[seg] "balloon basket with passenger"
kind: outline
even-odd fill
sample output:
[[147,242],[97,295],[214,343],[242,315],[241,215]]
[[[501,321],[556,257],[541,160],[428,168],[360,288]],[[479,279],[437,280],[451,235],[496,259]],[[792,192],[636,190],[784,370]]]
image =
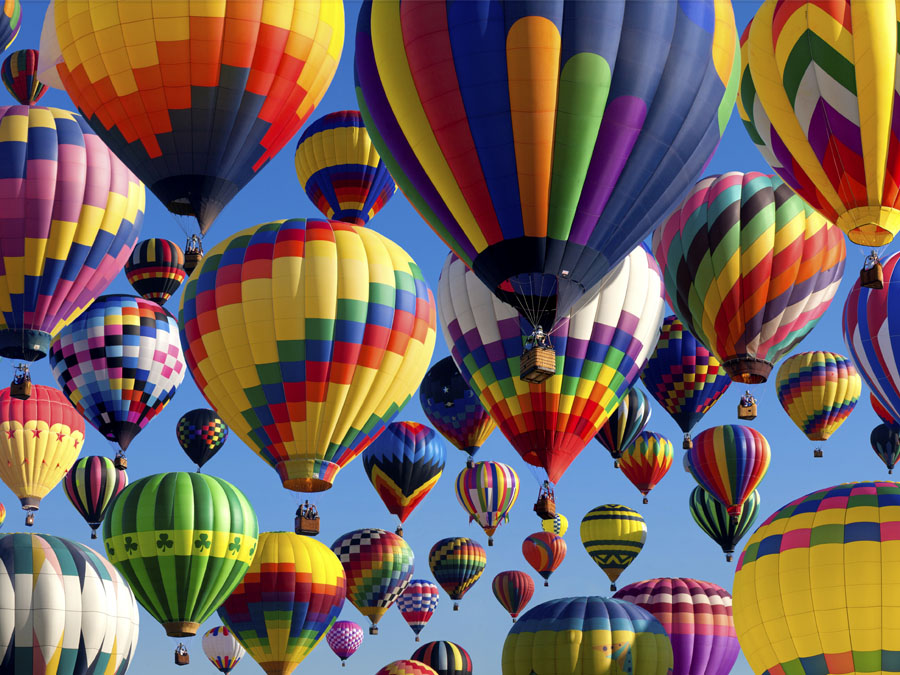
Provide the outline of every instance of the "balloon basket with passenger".
[[295,533],[299,535],[316,536],[320,533],[320,521],[316,507],[307,500],[303,504],[299,506],[295,514]]
[[553,519],[556,515],[556,509],[554,493],[552,488],[546,480],[540,490],[538,498],[533,508],[536,514],[543,520]]
[[883,269],[876,251],[872,250],[870,254],[866,257],[864,265],[860,272],[860,283],[862,287],[878,290],[883,289]]
[[15,366],[15,374],[10,386],[10,396],[19,400],[28,400],[32,392],[32,383],[30,374],[27,364],[21,363]]
[[541,326],[537,326],[536,330],[526,340],[525,347],[520,359],[520,379],[533,384],[540,384],[556,373],[556,353],[547,336],[543,331]]
[[123,450],[117,449],[115,457],[113,461],[115,468],[120,471],[126,471],[128,466],[128,461],[126,456]]
[[757,416],[757,400],[748,389],[743,395],[740,400],[737,411],[738,413],[738,419],[748,421],[754,420]]
[[199,265],[203,258],[204,254],[200,237],[193,233],[187,240],[184,253],[184,263],[183,267],[190,277],[195,268]]
[[175,665],[180,666],[190,665],[190,657],[188,652],[186,648],[183,643],[179,643],[175,649],[174,656],[174,661]]

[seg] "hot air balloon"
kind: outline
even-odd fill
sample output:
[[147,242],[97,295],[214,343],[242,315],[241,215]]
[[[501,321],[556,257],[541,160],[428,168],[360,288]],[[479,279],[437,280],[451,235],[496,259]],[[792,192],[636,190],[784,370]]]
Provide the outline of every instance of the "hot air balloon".
[[642,431],[649,422],[652,412],[650,404],[645,394],[639,389],[631,388],[621,400],[618,406],[614,409],[596,435],[598,442],[607,449],[614,460],[614,466],[618,469],[620,458],[624,449],[629,446]]
[[49,357],[52,370],[66,396],[82,416],[108,440],[125,452],[134,438],[172,399],[187,370],[175,318],[156,303],[131,295],[106,295],[99,298],[77,319],[63,330],[52,343]]
[[314,121],[302,134],[295,151],[295,164],[298,180],[312,202],[327,218],[364,226],[390,199],[396,191],[396,185],[374,147],[358,110],[346,110],[328,114]]
[[20,0],[4,0],[0,14],[0,53],[10,46],[17,36],[21,26],[21,14],[22,10]]
[[215,412],[208,409],[200,408],[185,413],[179,420],[176,427],[176,434],[180,445],[189,458],[198,466],[198,470],[216,454],[224,444],[228,436],[228,428]]
[[875,413],[882,421],[885,424],[893,426],[900,426],[884,405],[878,400],[874,394],[870,392],[870,403]]
[[553,533],[562,537],[567,532],[568,526],[568,520],[564,515],[557,513],[554,518],[542,520],[542,528],[544,532]]
[[212,664],[218,671],[227,675],[238,663],[246,653],[243,647],[228,628],[224,626],[216,626],[206,631],[202,638],[202,648],[205,654]]
[[663,269],[667,299],[680,320],[718,359],[733,381],[751,384],[765,382],[774,363],[796,346],[818,322],[838,289],[844,269],[845,243],[841,231],[812,209],[777,177],[756,173],[732,172],[704,178],[653,236],[653,252]]
[[509,514],[517,499],[519,491],[519,479],[513,468],[505,464],[491,461],[483,461],[464,468],[456,479],[456,496],[459,503],[468,513],[470,522],[477,521],[489,538],[488,545],[493,546],[493,536],[497,528],[504,522],[508,522]]
[[[375,231],[333,221],[289,220],[252,227],[215,246],[190,278],[183,292],[179,317],[190,371],[207,400],[236,434],[265,461],[275,468],[287,489],[312,493],[330,488],[339,470],[365,449],[412,396],[427,367],[434,348],[436,312],[433,297],[418,267],[401,248]],[[241,302],[241,289],[255,288],[251,312]],[[243,274],[263,268],[239,282]],[[275,421],[288,418],[293,420],[290,425]]]
[[401,522],[396,534],[403,536],[402,524],[436,484],[442,473],[445,463],[446,453],[442,442],[433,429],[420,423],[403,421],[391,423],[365,450],[362,458],[363,464],[370,481],[390,513],[396,515]]
[[474,456],[496,427],[495,423],[480,402],[476,394],[466,383],[455,364],[451,355],[434,364],[427,372],[419,388],[419,400],[424,413],[433,426],[456,447],[469,455],[467,462],[472,464]]
[[486,552],[475,540],[461,537],[452,537],[440,540],[431,549],[428,560],[429,566],[437,582],[450,596],[454,603],[453,610],[458,612],[458,602],[482,575],[486,564]]
[[732,597],[726,590],[714,583],[687,578],[657,578],[628,585],[617,592],[615,598],[631,602],[651,613],[663,626],[671,641],[674,661],[673,675],[729,675],[740,651],[732,617]]
[[6,510],[5,506],[1,503],[0,504],[0,526],[2,526],[5,521],[6,517]]
[[123,266],[139,236],[145,205],[145,188],[77,114],[55,108],[14,106],[0,108],[0,126],[7,130],[0,142],[0,164],[3,168],[0,203],[0,259],[8,260],[0,273],[0,356],[34,361],[47,356],[51,339],[89,307],[92,300],[102,293]]
[[614,504],[606,504],[594,508],[585,515],[581,522],[580,533],[583,546],[592,559],[609,577],[612,591],[616,590],[615,582],[628,565],[634,560],[643,548],[647,535],[647,526],[641,514],[625,506]]
[[689,506],[692,517],[697,524],[712,540],[718,544],[726,555],[726,561],[731,563],[733,554],[738,543],[752,528],[759,511],[760,497],[758,491],[754,490],[744,503],[739,519],[735,522],[729,515],[726,507],[702,487],[698,486],[691,493],[689,499]]
[[418,661],[410,660],[398,660],[387,665],[379,670],[375,675],[438,675],[435,671],[425,664]]
[[556,352],[557,374],[537,386],[518,378],[523,319],[514,308],[493,297],[486,286],[452,253],[446,261],[440,278],[438,307],[444,336],[459,370],[523,460],[546,471],[550,482],[556,483],[569,465],[598,431],[635,381],[656,337],[663,312],[662,288],[657,264],[643,247],[638,247],[607,276],[585,307],[560,323],[550,338]]
[[116,469],[112,460],[102,456],[87,456],[78,460],[64,476],[63,485],[65,493],[71,503],[91,528],[91,539],[97,539],[97,530],[104,519],[107,510],[111,502],[128,484],[128,477],[126,471]]
[[378,635],[378,621],[409,585],[414,569],[414,554],[409,545],[397,534],[374,528],[366,528],[348,532],[337,539],[331,547],[343,566],[347,580],[347,598],[371,623],[369,630],[370,635]]
[[218,609],[218,615],[244,646],[248,653],[268,675],[290,675],[323,638],[334,623],[345,602],[346,580],[342,566],[328,547],[314,539],[288,532],[261,532],[258,544],[251,549],[252,561],[246,573]]
[[665,475],[671,467],[674,457],[674,451],[671,441],[658,433],[642,431],[630,445],[625,448],[618,464],[626,478],[644,495],[643,504],[648,503],[647,495]]
[[[779,401],[792,420],[811,441],[826,441],[840,426],[853,410],[861,394],[861,379],[851,361],[842,355],[830,352],[816,351],[796,354],[785,361],[779,369],[777,377],[776,390]],[[816,456],[822,456],[818,448]]]
[[184,266],[184,254],[176,243],[165,239],[154,238],[145,240],[138,244],[125,264],[125,270],[128,281],[139,295],[162,306],[179,288],[187,275]]
[[[241,491],[222,479],[197,473],[173,472],[147,476],[129,484],[112,501],[103,524],[103,539],[108,558],[128,581],[138,600],[153,618],[160,622],[170,637],[192,636],[243,578],[256,551],[258,530],[256,514]],[[236,627],[226,620],[226,624],[232,630]]]
[[45,93],[46,86],[37,79],[38,57],[38,50],[26,49],[13,52],[7,56],[0,67],[0,77],[8,92],[22,105],[34,105]]
[[719,399],[728,388],[731,381],[718,359],[692,335],[675,315],[669,315],[664,319],[659,339],[654,350],[641,373],[641,379],[648,392],[672,417],[684,433],[683,449],[691,448],[690,432],[703,416]]
[[[205,233],[224,206],[260,171],[299,130],[320,101],[337,68],[344,40],[344,3],[319,0],[266,0],[244,7],[219,0],[201,10],[187,0],[165,1],[165,24],[153,23],[159,8],[152,4],[136,5],[125,0],[109,5],[93,1],[88,8],[77,2],[62,0],[54,3],[54,19],[62,60],[56,70],[69,95],[97,132],[145,182],[171,213],[196,217],[201,233]],[[91,60],[80,47],[87,42],[93,46]],[[145,29],[134,32],[131,28],[143,20]]]
[[886,424],[882,424],[875,427],[870,434],[870,442],[874,451],[884,463],[888,469],[890,475],[895,465],[900,458],[900,430],[895,426]]
[[534,594],[534,583],[531,577],[527,573],[519,571],[504,571],[496,575],[492,582],[492,590],[497,600],[510,615],[513,622],[528,603]]
[[549,578],[564,560],[567,552],[567,546],[563,538],[556,534],[548,532],[538,532],[527,536],[522,542],[522,552],[525,559],[545,581],[544,586],[549,586]]
[[459,645],[448,641],[436,641],[427,643],[421,646],[411,655],[411,659],[424,663],[435,671],[439,675],[472,675],[473,669],[472,660],[468,652]]
[[9,617],[0,637],[0,651],[3,655],[2,672],[11,675],[100,675],[108,673],[124,675],[131,663],[138,642],[139,612],[132,591],[111,563],[91,549],[77,542],[49,535],[16,533],[0,535],[0,584],[3,588],[4,610]]
[[334,653],[340,658],[342,667],[346,667],[346,660],[356,652],[363,641],[364,637],[364,631],[357,623],[350,621],[336,621],[326,635],[326,639],[327,643]]
[[431,618],[439,603],[440,588],[431,581],[420,579],[412,579],[404,591],[397,597],[396,604],[403,617],[414,633],[416,642],[420,641],[419,634]]
[[555,599],[536,606],[524,614],[510,631],[504,643],[502,654],[502,675],[528,675],[540,673],[568,672],[655,675],[671,675],[673,663],[672,646],[663,626],[649,611],[623,600],[593,596]]
[[[403,192],[436,233],[496,296],[515,305],[531,325],[549,328],[639,244],[690,188],[713,152],[730,115],[739,68],[737,36],[730,5],[708,1],[689,12],[682,5],[651,6],[633,2],[578,3],[555,1],[540,11],[494,2],[456,14],[452,3],[441,3],[416,16],[415,26],[399,19],[417,3],[395,0],[387,4],[366,2],[359,15],[355,56],[357,94],[361,112],[378,151]],[[412,47],[426,34],[431,58]],[[584,88],[597,92],[590,100],[579,97]],[[630,39],[631,30],[641,30],[641,40]],[[579,66],[586,61],[597,62],[597,69]],[[465,43],[464,57],[452,46]]]
[[738,425],[724,425],[705,430],[694,439],[694,445],[687,453],[688,468],[698,484],[725,507],[732,521],[738,521],[741,515],[743,504],[758,486],[768,470],[771,455],[769,443],[761,433],[749,427]]
[[849,675],[890,672],[896,642],[893,637],[894,605],[890,602],[895,577],[881,570],[894,570],[900,561],[892,520],[900,499],[900,484],[876,481],[842,484],[801,496],[772,514],[752,535],[739,560],[732,590],[735,629],[744,655],[755,673],[841,671]]
[[34,384],[30,399],[22,400],[11,396],[10,387],[0,391],[0,478],[19,499],[27,514],[26,525],[32,525],[41,501],[60,481],[76,460],[83,446],[85,429],[84,421],[58,389]]

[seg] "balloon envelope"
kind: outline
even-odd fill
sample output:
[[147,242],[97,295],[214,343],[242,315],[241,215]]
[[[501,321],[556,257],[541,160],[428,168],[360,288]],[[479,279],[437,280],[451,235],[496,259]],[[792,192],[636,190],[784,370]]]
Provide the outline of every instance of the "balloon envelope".
[[418,579],[412,579],[407,587],[397,598],[396,604],[402,615],[417,637],[431,618],[439,603],[440,589],[436,584],[428,580]]
[[895,426],[886,424],[882,424],[875,427],[870,434],[870,442],[874,451],[883,462],[888,469],[890,475],[895,465],[900,458],[900,430]]
[[647,537],[647,525],[640,513],[625,506],[614,504],[606,504],[594,508],[586,514],[581,523],[580,534],[583,546],[592,559],[606,574],[612,583],[611,590],[615,590],[615,582],[628,565],[635,559],[642,549]]
[[356,652],[359,647],[362,643],[364,638],[364,631],[357,623],[350,621],[336,621],[326,635],[326,640],[329,646],[335,654],[341,659],[342,663]]
[[674,457],[672,442],[660,434],[646,431],[642,431],[631,444],[625,448],[619,461],[619,466],[622,472],[635,487],[645,496],[645,504],[647,495],[666,474],[672,465]]
[[21,26],[22,14],[22,9],[20,0],[4,0],[3,6],[0,9],[0,52],[6,49],[10,46],[17,36]]
[[200,468],[216,454],[224,444],[228,436],[228,428],[214,411],[202,408],[190,411],[181,417],[176,426],[176,434],[180,445],[189,458]]
[[726,507],[702,487],[696,486],[689,496],[689,507],[692,517],[700,528],[714,541],[718,544],[726,555],[726,561],[730,562],[737,545],[753,526],[759,512],[760,496],[758,491],[754,490],[744,503],[739,519],[735,521],[731,518]]
[[438,675],[432,668],[421,662],[412,660],[398,660],[387,665],[379,670],[375,675]]
[[476,583],[483,573],[486,565],[486,554],[484,548],[474,540],[461,537],[444,538],[433,545],[429,554],[428,563],[434,577],[438,584],[456,601],[460,600],[472,586]]
[[492,588],[494,595],[498,601],[510,615],[514,621],[530,600],[534,592],[534,583],[531,577],[527,573],[519,571],[505,571],[497,574],[492,581]]
[[22,105],[33,105],[45,94],[45,85],[37,79],[38,61],[38,50],[27,49],[16,51],[9,54],[0,66],[0,78],[9,93]]
[[157,303],[162,306],[180,287],[187,275],[184,266],[184,253],[176,243],[165,239],[154,238],[142,241],[135,247],[125,265],[126,277],[136,292],[146,299]]
[[96,532],[103,520],[110,503],[128,485],[128,477],[126,471],[117,469],[112,460],[102,456],[88,456],[77,460],[63,479],[63,487],[68,499],[92,529],[91,538],[96,538]]
[[519,491],[519,479],[514,469],[506,464],[490,461],[482,461],[463,469],[458,476],[456,482],[456,496],[459,503],[470,516],[470,521],[475,520],[489,537],[489,543],[493,541],[492,537],[498,527],[509,518],[508,514],[516,502]]
[[649,422],[652,411],[649,401],[643,391],[633,387],[623,397],[596,435],[596,439],[607,449],[614,460],[618,460],[621,456],[624,449],[629,446],[642,431]]
[[567,532],[568,526],[568,519],[563,515],[559,513],[551,519],[546,519],[542,520],[542,529],[546,532],[562,536]]
[[215,626],[207,631],[203,636],[201,645],[204,653],[216,669],[225,674],[230,672],[246,654],[245,650],[237,640],[232,632],[226,626]]
[[472,675],[473,671],[472,660],[467,651],[458,644],[447,641],[435,641],[424,644],[411,655],[411,659],[422,662],[432,668],[439,675]]

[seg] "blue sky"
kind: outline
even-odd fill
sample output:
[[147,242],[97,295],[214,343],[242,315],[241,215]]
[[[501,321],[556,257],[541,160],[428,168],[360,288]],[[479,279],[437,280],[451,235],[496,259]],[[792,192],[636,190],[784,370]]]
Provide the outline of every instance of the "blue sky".
[[[582,452],[557,487],[558,510],[569,518],[568,556],[545,589],[535,573],[536,592],[531,604],[572,595],[607,594],[608,580],[579,544],[578,523],[588,510],[603,503],[621,503],[640,510],[648,524],[648,540],[642,552],[621,578],[619,585],[659,576],[684,576],[713,581],[730,590],[735,567],[691,520],[686,501],[695,481],[681,469],[680,430],[656,402],[648,429],[665,434],[675,442],[678,455],[671,471],[651,494],[649,505],[641,505],[641,495],[613,466],[606,451],[594,441]],[[761,486],[761,520],[794,498],[840,482],[888,478],[886,470],[869,446],[869,432],[879,421],[870,408],[866,386],[856,410],[824,446],[825,458],[813,460],[813,444],[795,427],[776,400],[773,381],[755,388],[761,412],[752,425],[766,435],[772,447],[772,464]],[[521,540],[541,527],[531,508],[537,491],[528,469],[500,432],[496,430],[477,457],[510,463],[519,473],[523,489],[509,521],[497,531],[484,576],[466,595],[457,613],[445,593],[434,617],[422,633],[423,641],[446,639],[460,644],[471,653],[475,670],[482,675],[500,674],[500,652],[511,621],[491,593],[491,578],[507,568],[531,571],[521,554]],[[227,206],[206,237],[207,248],[245,227],[278,219],[319,216],[296,179],[293,156],[296,138]],[[291,530],[298,497],[282,488],[275,472],[233,434],[221,451],[204,469],[241,487],[256,509],[261,530]],[[445,536],[470,536],[486,545],[486,537],[477,525],[469,523],[455,496],[454,481],[466,457],[448,444],[448,465],[433,491],[406,522],[405,537],[416,553],[416,577],[431,578],[426,557],[433,543]],[[358,458],[342,471],[333,489],[317,499],[323,518],[320,540],[328,545],[344,532],[362,527],[394,528],[396,522],[377,497]],[[187,377],[168,407],[133,441],[128,453],[131,479],[158,472],[195,469],[176,442],[175,424],[184,411],[207,406],[191,378]],[[408,658],[416,646],[412,632],[394,607],[381,622],[380,636],[368,636],[345,670],[323,641],[298,669],[298,673],[369,675],[395,659]],[[399,192],[371,222],[371,226],[405,248],[423,270],[434,291],[447,250]],[[864,255],[857,247],[849,244],[847,268],[841,288],[822,320],[797,350],[824,349],[848,355],[841,334],[841,310]],[[733,170],[771,172],[747,136],[735,109],[723,139],[706,173],[710,174]],[[347,32],[340,67],[327,93],[311,120],[331,111],[357,108],[353,79],[353,37],[360,3],[345,2]],[[101,542],[89,540],[90,531],[59,488],[45,498],[33,531],[74,538],[102,552]],[[171,671],[173,639],[142,609],[140,640],[131,675],[155,675],[163,666]],[[183,246],[184,237],[178,221],[148,192],[148,206],[141,237],[168,237]],[[12,49],[37,48],[46,2],[25,0],[22,29]],[[696,428],[736,422],[736,406],[742,389],[735,384]],[[0,485],[0,499],[8,509],[4,532],[22,531],[24,517],[12,492]],[[83,454],[112,454],[109,444],[90,426]],[[187,643],[193,659],[191,672],[215,672],[204,660],[198,637]],[[758,2],[734,3],[739,34],[758,7]],[[50,90],[40,103],[75,110],[66,93]],[[35,382],[57,386],[46,360],[33,367]],[[398,418],[426,422],[415,396]],[[108,291],[133,293],[122,272]],[[340,618],[367,623],[348,601]],[[234,673],[262,672],[248,656]],[[440,332],[433,362],[449,354]],[[749,675],[753,673],[741,656],[731,673]],[[12,377],[12,362],[3,361],[1,377]],[[166,305],[176,315],[180,292]],[[201,633],[219,622],[215,615],[201,628]]]

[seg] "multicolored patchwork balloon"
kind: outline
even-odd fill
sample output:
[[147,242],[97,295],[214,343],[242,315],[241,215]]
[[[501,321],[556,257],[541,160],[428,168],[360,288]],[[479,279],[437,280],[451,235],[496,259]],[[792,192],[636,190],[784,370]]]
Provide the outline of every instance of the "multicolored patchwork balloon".
[[458,611],[458,602],[483,574],[486,564],[486,554],[484,548],[474,540],[461,537],[453,537],[440,540],[431,548],[428,560],[430,568],[437,582],[450,596],[454,603],[453,611]]
[[46,85],[37,78],[39,54],[37,50],[27,49],[15,51],[9,54],[0,66],[0,78],[9,93],[22,105],[34,105],[45,93]]
[[874,451],[883,462],[888,469],[890,475],[895,465],[900,458],[900,430],[895,426],[886,424],[882,424],[875,427],[870,434],[870,442]]
[[518,615],[528,603],[534,594],[534,583],[530,575],[524,572],[515,570],[501,572],[496,575],[492,582],[492,588],[494,595],[498,601],[510,615],[514,623]]
[[156,303],[131,295],[106,295],[99,298],[80,316],[57,336],[51,345],[49,358],[53,373],[66,396],[79,413],[107,439],[125,451],[135,437],[172,400],[187,371],[178,330],[178,324],[174,317]]
[[702,487],[696,486],[689,496],[689,508],[694,521],[712,540],[718,544],[726,555],[726,561],[731,563],[733,554],[738,543],[752,528],[759,512],[760,496],[758,491],[754,490],[744,503],[740,516],[737,521],[731,518],[726,507]]
[[404,591],[398,596],[396,604],[400,612],[416,636],[415,641],[420,642],[419,634],[431,618],[439,603],[440,588],[431,581],[420,579],[412,579]]
[[546,519],[542,520],[542,527],[543,531],[561,536],[566,534],[568,527],[568,520],[564,515],[557,513],[555,517],[551,519]]
[[259,536],[258,548],[246,573],[239,577],[240,581],[218,609],[218,615],[262,669],[270,675],[290,675],[318,644],[335,622],[345,602],[346,580],[342,566],[328,547],[314,539],[289,532],[262,532]]
[[128,484],[128,477],[126,471],[117,469],[112,460],[102,456],[88,456],[77,460],[62,480],[65,493],[71,503],[92,529],[91,538],[97,539],[97,530],[104,519],[107,510],[111,502]]
[[456,447],[469,455],[470,463],[481,446],[495,429],[496,425],[479,400],[476,393],[466,383],[453,360],[453,356],[448,356],[434,364],[425,375],[419,388],[419,400],[424,413],[433,426]]
[[684,325],[706,346],[721,363],[734,382],[765,383],[773,365],[808,334],[831,303],[843,275],[846,246],[841,231],[816,212],[777,177],[756,173],[731,172],[702,179],[672,215],[653,234],[653,252],[663,269],[668,302]]
[[525,613],[511,629],[504,643],[502,654],[502,675],[530,675],[538,673],[568,672],[655,675],[672,675],[673,660],[672,645],[662,625],[650,612],[632,603],[617,599],[592,596],[557,599],[540,604]]
[[362,452],[409,401],[426,370],[434,349],[436,313],[433,296],[416,264],[399,246],[372,230],[333,221],[295,219],[265,224],[239,232],[208,252],[185,286],[178,315],[191,373],[204,396],[236,435],[277,471],[287,490],[315,492],[329,489],[341,469]]
[[0,637],[3,674],[8,675],[97,675],[109,673],[123,675],[131,664],[138,643],[139,615],[137,604],[129,586],[110,562],[91,549],[79,543],[50,535],[17,533],[0,535],[0,584],[3,588],[4,610],[8,617]]
[[666,474],[671,467],[674,457],[672,442],[660,434],[646,431],[642,431],[629,446],[625,448],[619,461],[619,465],[626,478],[644,495],[643,504],[648,503],[647,495]]
[[343,566],[347,581],[346,598],[366,617],[371,620],[370,634],[378,634],[377,624],[384,614],[410,584],[414,569],[414,554],[410,546],[399,535],[375,528],[366,528],[348,532],[337,539],[331,547]]
[[131,256],[125,264],[126,278],[139,295],[162,306],[180,287],[187,275],[184,266],[184,253],[176,243],[165,239],[154,238],[142,241],[134,249]]
[[370,481],[390,513],[396,515],[402,524],[436,484],[442,473],[445,463],[446,453],[442,442],[433,429],[417,422],[392,422],[363,452],[362,461]]
[[430,667],[439,675],[472,675],[473,669],[471,657],[465,649],[456,643],[445,641],[434,641],[421,646],[411,655],[411,659],[424,663]]
[[224,626],[215,626],[207,631],[202,638],[202,649],[209,660],[218,671],[226,675],[236,666],[246,653],[242,645],[238,642],[233,633]]
[[396,184],[378,154],[366,129],[360,111],[346,110],[328,114],[314,121],[304,132],[298,142],[295,153],[295,165],[298,179],[310,200],[327,218],[364,226],[390,199],[396,191]]
[[610,591],[616,591],[615,582],[628,565],[634,560],[643,548],[647,535],[647,525],[640,513],[625,506],[614,504],[607,504],[596,507],[587,513],[581,521],[580,534],[583,546],[594,562],[606,573],[611,582]]
[[349,621],[336,621],[326,635],[326,640],[331,650],[340,658],[342,667],[346,667],[346,660],[356,652],[363,642],[364,636],[364,632],[361,626],[355,622]]
[[468,466],[461,471],[456,480],[456,496],[459,503],[469,514],[469,522],[476,521],[489,537],[488,545],[493,546],[493,536],[497,528],[504,522],[508,522],[509,512],[516,502],[519,491],[519,477],[511,466],[497,462],[485,461]]
[[228,428],[215,412],[208,409],[200,408],[185,413],[179,420],[176,426],[176,434],[180,445],[189,458],[198,466],[198,470],[218,452],[224,444],[228,436]]
[[729,675],[740,651],[732,617],[732,596],[724,589],[714,583],[687,578],[659,578],[630,584],[616,592],[615,598],[631,602],[651,613],[663,626],[671,641],[674,661],[673,675]]
[[602,446],[607,449],[614,460],[616,467],[624,449],[629,446],[648,424],[651,417],[652,410],[649,401],[643,391],[636,388],[631,388],[611,413],[606,421],[600,428],[595,437]]
[[[98,133],[173,214],[195,216],[203,234],[226,204],[264,167],[300,129],[324,95],[336,71],[344,40],[344,3],[324,0],[265,0],[247,6],[216,0],[200,8],[189,0],[165,0],[165,22],[154,21],[155,4],[135,5],[128,0],[114,2],[61,0],[54,3],[56,33],[62,58],[56,70],[70,97]],[[88,58],[83,44],[93,45]],[[142,30],[130,30],[141,21]]]
[[[257,548],[258,528],[256,514],[243,493],[224,479],[197,473],[173,472],[146,476],[128,485],[113,499],[103,523],[103,539],[108,558],[128,581],[139,602],[165,629],[170,637],[194,636],[201,625],[235,589],[249,567]],[[236,625],[226,622],[233,631]]]
[[379,670],[375,675],[438,675],[435,671],[425,664],[418,661],[410,660],[398,660],[387,665]]
[[0,274],[0,356],[34,361],[47,356],[52,338],[81,314],[121,270],[138,239],[145,209],[145,187],[101,140],[80,115],[55,108],[14,106],[0,108],[0,125],[4,130],[0,143],[0,258],[5,261]]
[[0,53],[8,48],[16,38],[21,27],[22,11],[20,0],[3,0],[2,8],[0,8]]

